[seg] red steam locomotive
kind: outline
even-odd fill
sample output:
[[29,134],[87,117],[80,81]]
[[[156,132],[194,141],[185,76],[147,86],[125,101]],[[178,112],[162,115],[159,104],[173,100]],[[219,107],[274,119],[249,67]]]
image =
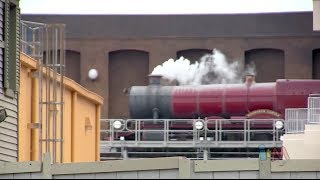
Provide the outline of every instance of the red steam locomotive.
[[307,107],[307,97],[311,94],[316,94],[320,93],[320,80],[310,80],[304,79],[298,80],[292,79],[280,79],[275,82],[267,83],[256,83],[254,76],[248,75],[244,84],[218,84],[194,86],[161,86],[161,76],[150,76],[149,82],[149,86],[134,86],[129,89],[129,107],[131,118],[137,118],[141,119],[150,118],[158,119],[189,118],[202,118],[209,117],[230,119],[247,118],[284,118],[285,108],[303,108]]

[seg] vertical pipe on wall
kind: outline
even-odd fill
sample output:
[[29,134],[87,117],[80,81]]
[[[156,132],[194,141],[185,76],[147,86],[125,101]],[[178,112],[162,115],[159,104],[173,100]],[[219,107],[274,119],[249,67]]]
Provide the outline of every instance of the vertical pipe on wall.
[[64,87],[65,63],[65,43],[64,38],[65,40],[64,33],[64,26],[60,26],[59,45],[60,49],[59,53],[60,53],[59,57],[60,57],[60,79],[60,101],[61,105],[60,117],[60,126],[61,124],[60,137],[61,141],[60,142],[60,154],[61,152],[60,158],[60,162],[63,163],[64,155],[64,132],[63,134],[64,128]]
[[94,123],[96,123],[95,127],[96,125],[96,161],[100,161],[100,125],[101,121],[100,123],[101,113],[101,106],[100,104],[96,104],[96,116],[95,118],[96,122]]
[[57,63],[58,56],[57,58],[58,53],[57,44],[57,28],[55,27],[53,27],[53,32],[54,42],[53,46],[54,46],[53,54],[54,54],[52,66],[53,75],[52,82],[52,86],[53,90],[52,92],[53,98],[51,102],[50,103],[51,109],[50,113],[52,113],[52,148],[53,162],[56,163],[57,161],[57,157],[56,153],[57,148],[56,144],[57,136],[56,138],[57,124],[57,117],[56,119],[57,111],[57,91],[56,93],[57,85],[57,67],[58,61]]
[[75,162],[75,136],[76,130],[77,108],[77,92],[72,92],[71,107],[71,162]]
[[[39,123],[39,119],[38,115],[39,111],[39,102],[38,104],[39,96],[39,83],[37,77],[32,77],[31,85],[32,89],[31,100],[31,123],[34,124]],[[39,147],[39,134],[38,129],[33,128],[32,130],[31,128],[31,161],[37,161],[39,156],[38,157]],[[34,72],[36,71],[31,71]]]
[[[45,85],[46,93],[45,101],[46,103],[46,118],[45,116],[46,125],[45,129],[46,131],[45,138],[44,138],[46,141],[46,146],[45,153],[50,152],[50,144],[48,140],[49,138],[50,140],[50,116],[49,111],[50,113],[50,107],[48,103],[49,101],[50,103],[50,78],[51,74],[50,67],[48,66],[51,62],[52,53],[51,48],[52,50],[49,40],[47,42],[47,55],[48,53],[45,66],[46,70],[46,87]],[[50,39],[50,33],[49,35],[50,30],[51,29],[47,28],[47,39],[49,39]],[[51,38],[52,40],[52,37]]]

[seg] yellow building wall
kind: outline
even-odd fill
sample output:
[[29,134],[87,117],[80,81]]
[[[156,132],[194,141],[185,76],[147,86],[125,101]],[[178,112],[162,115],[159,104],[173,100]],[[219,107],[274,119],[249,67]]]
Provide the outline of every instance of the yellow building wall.
[[[23,138],[19,138],[19,144],[18,148],[19,156],[19,161],[27,161],[31,159],[31,132],[29,127],[28,129],[28,124],[31,123],[31,90],[32,92],[30,73],[31,75],[30,69],[24,66],[21,66],[20,79],[20,91],[21,91],[19,99],[20,104],[19,105],[19,119],[23,119],[23,121],[19,121],[19,137],[23,136]],[[23,102],[23,105],[21,105],[21,102]]]
[[65,91],[64,95],[66,99],[69,99],[69,101],[65,101],[65,107],[64,116],[65,120],[64,127],[64,141],[65,139],[64,148],[64,162],[73,162],[71,156],[72,158],[72,146],[71,148],[72,136],[71,125],[72,121],[71,116],[72,106],[72,102],[71,100],[72,96],[72,92],[70,91]]
[[[63,135],[62,139],[64,140],[63,147],[63,163],[76,162],[86,162],[99,161],[100,153],[100,111],[103,100],[101,96],[89,91],[73,81],[65,77],[63,78],[65,88],[63,97],[64,105],[62,110],[60,105],[57,105],[58,112],[56,117],[60,117],[60,114],[63,110]],[[32,72],[37,72],[37,62],[24,54],[21,54],[21,70],[20,75],[21,80],[20,85],[21,91],[20,95],[19,108],[19,161],[35,161],[39,160],[40,153],[39,150],[39,133],[40,129],[36,126],[39,121],[39,85],[38,78],[32,75]],[[47,127],[46,121],[48,120],[52,122],[52,118],[47,119],[45,106],[42,107],[42,127]],[[47,147],[45,142],[42,145],[42,153],[48,151],[53,152],[53,143],[49,142]],[[60,145],[59,141],[56,145],[56,161],[60,162],[59,158],[61,153],[60,149]],[[61,139],[61,124],[59,120],[57,123],[57,139]],[[42,83],[43,86],[42,99],[46,101],[46,84],[44,79]],[[52,123],[50,124],[51,128],[50,129],[49,138],[53,138]],[[43,128],[42,133],[42,139],[46,136],[47,132]],[[58,92],[57,96],[57,100],[60,101],[60,95]],[[51,91],[51,99],[52,97],[52,88]]]
[[95,115],[96,117],[95,110],[95,106],[93,103],[86,101],[85,97],[79,96],[77,98],[76,110],[77,109],[82,112],[80,113],[82,114],[76,114],[76,117],[74,123],[73,122],[74,133],[72,137],[74,138],[74,143],[73,147],[85,147],[87,153],[83,155],[83,150],[76,148],[73,150],[74,154],[74,161],[79,162],[85,161],[89,161],[96,158],[95,154],[96,152],[95,150],[96,142],[91,140],[96,138],[95,137],[96,133],[95,126],[96,122]]

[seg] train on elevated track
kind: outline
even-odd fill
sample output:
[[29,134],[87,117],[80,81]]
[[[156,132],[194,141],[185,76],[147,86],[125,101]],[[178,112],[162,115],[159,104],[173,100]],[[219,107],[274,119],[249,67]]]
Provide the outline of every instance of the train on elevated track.
[[[261,83],[255,82],[255,76],[251,75],[246,75],[244,83],[236,84],[218,84],[200,85],[196,86],[192,85],[185,86],[173,85],[163,85],[162,77],[158,75],[149,75],[149,85],[145,86],[132,86],[127,91],[129,102],[130,119],[121,121],[117,120],[110,121],[110,128],[116,132],[112,136],[112,140],[138,141],[157,141],[165,141],[166,147],[169,147],[167,142],[178,141],[187,141],[194,142],[200,137],[206,141],[211,140],[213,145],[207,142],[206,146],[211,148],[218,147],[228,148],[228,145],[216,143],[223,141],[228,142],[241,141],[249,147],[248,141],[258,141],[263,144],[268,141],[279,142],[281,136],[284,132],[283,128],[284,124],[285,110],[288,108],[307,108],[309,95],[314,94],[320,94],[320,80],[302,79],[279,79],[275,82]],[[258,142],[250,147],[258,148]],[[196,130],[197,135],[195,137],[194,130]],[[233,146],[229,148],[234,148],[238,146]],[[190,143],[194,145],[197,143]],[[176,120],[184,119],[180,121]]]

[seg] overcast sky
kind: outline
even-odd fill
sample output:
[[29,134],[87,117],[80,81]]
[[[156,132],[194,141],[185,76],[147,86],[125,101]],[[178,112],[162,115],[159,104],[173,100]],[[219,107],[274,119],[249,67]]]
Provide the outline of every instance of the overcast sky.
[[304,11],[312,11],[313,5],[312,0],[20,0],[21,13],[26,14],[208,14],[231,13],[248,13],[271,12],[281,12]]

